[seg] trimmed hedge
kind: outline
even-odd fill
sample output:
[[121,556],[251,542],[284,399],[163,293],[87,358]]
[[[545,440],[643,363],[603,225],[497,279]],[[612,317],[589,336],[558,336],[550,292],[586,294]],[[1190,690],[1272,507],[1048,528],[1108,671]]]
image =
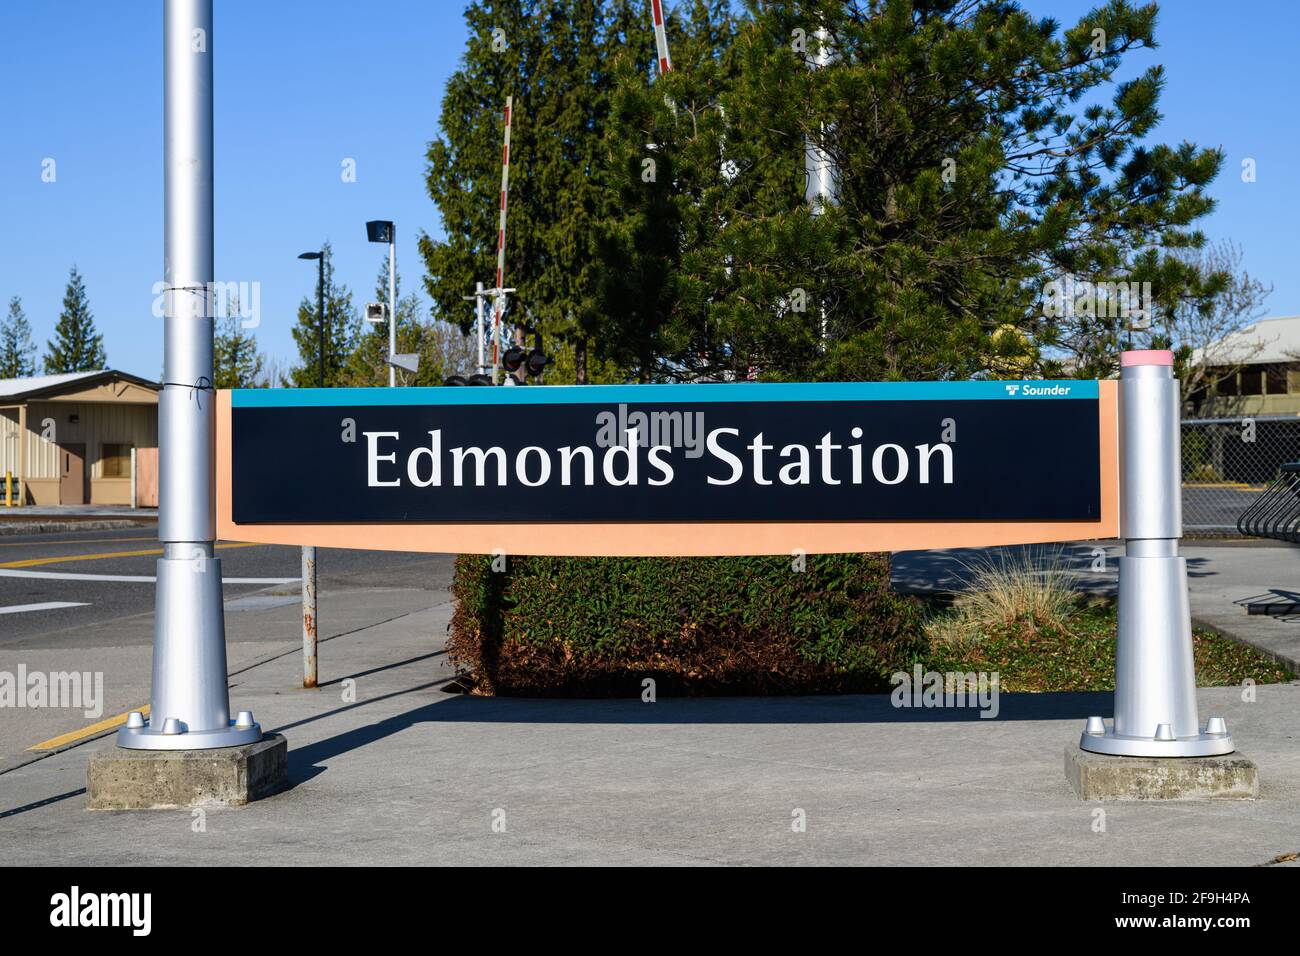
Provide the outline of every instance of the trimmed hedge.
[[492,557],[462,554],[457,560],[453,588],[455,603],[448,654],[478,694],[549,696],[627,696],[641,693],[644,678],[654,678],[658,694],[779,694],[888,691],[890,674],[924,658],[926,643],[922,633],[923,606],[917,599],[890,592],[888,556],[869,554],[807,556],[805,571],[794,571],[790,557],[705,558],[508,558],[505,571],[492,571]]

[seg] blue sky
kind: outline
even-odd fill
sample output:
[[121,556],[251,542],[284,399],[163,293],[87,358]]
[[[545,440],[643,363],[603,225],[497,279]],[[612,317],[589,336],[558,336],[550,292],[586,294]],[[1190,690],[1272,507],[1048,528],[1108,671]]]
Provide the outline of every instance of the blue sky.
[[[421,229],[439,235],[438,216],[423,186],[425,144],[436,134],[442,85],[460,61],[465,35],[459,0],[217,0],[214,39],[216,79],[216,278],[261,283],[260,345],[270,354],[291,362],[295,353],[290,334],[298,301],[313,290],[314,266],[295,257],[328,238],[335,248],[338,279],[352,288],[358,306],[371,298],[384,250],[365,241],[364,221],[389,217],[398,225],[398,261],[406,292],[419,289],[422,269],[414,243]],[[161,369],[161,323],[150,312],[162,261],[161,3],[157,0],[63,0],[41,3],[0,0],[0,305],[19,294],[43,351],[57,317],[70,265],[78,264],[113,367],[155,377]],[[1217,0],[1169,0],[1162,5],[1157,50],[1134,58],[1134,71],[1157,61],[1166,67],[1165,119],[1155,140],[1224,147],[1225,169],[1211,189],[1220,206],[1203,225],[1211,239],[1230,238],[1243,245],[1247,270],[1275,287],[1268,314],[1300,314],[1300,276],[1295,249],[1295,223],[1300,221],[1300,125],[1295,122],[1300,85],[1293,62],[1300,37],[1300,3],[1284,0],[1227,5]],[[1095,4],[1070,0],[1025,0],[1027,9],[1071,24]],[[1257,181],[1241,182],[1242,159],[1256,161]],[[341,181],[341,162],[356,160],[356,183]],[[41,182],[42,161],[56,160],[56,182]]]

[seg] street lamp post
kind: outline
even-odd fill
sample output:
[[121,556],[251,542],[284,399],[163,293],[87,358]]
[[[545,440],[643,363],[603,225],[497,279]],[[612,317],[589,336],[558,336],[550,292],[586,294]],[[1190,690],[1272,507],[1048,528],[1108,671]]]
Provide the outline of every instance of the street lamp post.
[[318,278],[318,383],[320,388],[325,388],[325,320],[324,297],[324,274],[325,256],[323,250],[319,252],[307,252],[300,254],[298,258],[304,260],[318,260],[319,265]]
[[387,243],[389,250],[389,364],[389,387],[396,387],[396,366],[394,362],[396,354],[395,251],[395,227],[392,221],[375,220],[366,223],[369,242]]

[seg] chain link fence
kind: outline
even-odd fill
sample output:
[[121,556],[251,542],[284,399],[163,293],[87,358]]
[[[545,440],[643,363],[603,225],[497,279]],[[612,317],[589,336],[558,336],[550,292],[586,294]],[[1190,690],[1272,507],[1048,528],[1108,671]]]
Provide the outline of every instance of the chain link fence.
[[1281,464],[1300,461],[1300,418],[1235,417],[1207,419],[1184,419],[1181,426],[1184,534],[1189,537],[1238,537],[1237,519],[1277,475]]

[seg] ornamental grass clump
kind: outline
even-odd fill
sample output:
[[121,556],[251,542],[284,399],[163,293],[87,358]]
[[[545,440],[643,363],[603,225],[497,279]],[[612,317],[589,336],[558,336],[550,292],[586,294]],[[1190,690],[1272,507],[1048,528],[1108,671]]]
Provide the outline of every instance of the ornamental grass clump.
[[1015,632],[1031,637],[1047,630],[1058,632],[1068,631],[1070,618],[1082,605],[1082,596],[1077,589],[1075,572],[1067,566],[1060,551],[1049,552],[1042,549],[1020,549],[994,552],[963,564],[967,588],[954,602],[950,609],[931,618],[925,629],[932,643],[952,644]]

